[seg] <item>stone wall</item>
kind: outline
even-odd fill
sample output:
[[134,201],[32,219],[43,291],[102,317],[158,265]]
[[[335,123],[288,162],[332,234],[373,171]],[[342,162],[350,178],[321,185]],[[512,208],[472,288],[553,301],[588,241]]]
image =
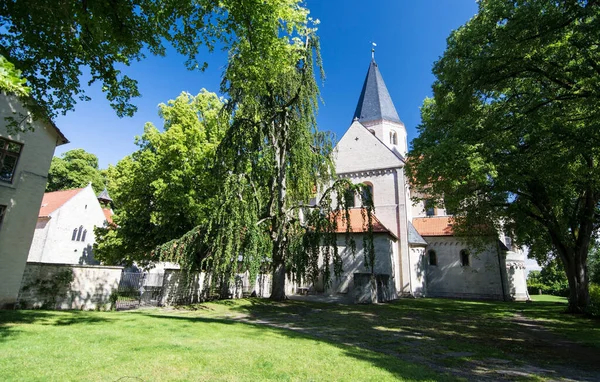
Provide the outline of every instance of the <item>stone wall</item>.
[[[94,310],[92,309],[110,309],[110,295],[117,290],[121,276],[122,267],[37,263],[28,263],[25,268],[19,294],[19,307],[24,308],[75,309]],[[70,273],[73,280],[65,284],[58,281]]]

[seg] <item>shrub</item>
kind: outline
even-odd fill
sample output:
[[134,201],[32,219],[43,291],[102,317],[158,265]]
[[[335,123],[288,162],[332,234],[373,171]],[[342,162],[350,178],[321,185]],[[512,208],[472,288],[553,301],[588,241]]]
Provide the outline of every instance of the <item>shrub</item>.
[[590,283],[589,288],[590,300],[589,313],[592,315],[596,316],[600,316],[600,285]]

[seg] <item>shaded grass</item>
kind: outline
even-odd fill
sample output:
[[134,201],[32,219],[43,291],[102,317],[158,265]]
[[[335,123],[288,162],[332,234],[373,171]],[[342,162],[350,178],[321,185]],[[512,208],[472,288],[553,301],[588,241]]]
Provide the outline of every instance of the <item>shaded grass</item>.
[[211,308],[198,311],[173,312],[157,309],[132,312],[60,312],[38,311],[0,311],[0,380],[116,380],[124,377],[139,378],[143,380],[325,380],[400,380],[427,381],[451,379],[415,364],[399,360],[392,356],[351,346],[336,344],[291,331],[232,321],[219,316],[230,312],[226,305],[212,304]]

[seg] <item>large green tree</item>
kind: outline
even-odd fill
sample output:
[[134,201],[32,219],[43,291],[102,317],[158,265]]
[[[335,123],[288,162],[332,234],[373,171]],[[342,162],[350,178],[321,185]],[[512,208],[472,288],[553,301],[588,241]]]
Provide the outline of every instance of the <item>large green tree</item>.
[[86,187],[91,181],[93,189],[97,193],[102,191],[105,186],[105,179],[99,167],[97,156],[82,149],[75,149],[64,153],[59,157],[53,157],[48,175],[48,182],[46,188],[48,192],[75,188]]
[[[100,82],[107,98],[119,116],[131,115],[137,110],[130,100],[140,95],[136,81],[122,72],[122,68],[149,55],[164,55],[168,46],[187,57],[186,66],[191,69],[204,68],[206,64],[197,59],[202,44],[211,50],[229,29],[227,15],[222,13],[217,0],[175,0],[169,1],[147,0],[91,1],[61,0],[8,0],[0,3],[0,55],[20,71],[31,90],[31,96],[36,102],[28,105],[35,109],[39,106],[41,111],[40,116],[47,114],[51,117],[57,113],[72,110],[78,99],[86,101],[85,88],[81,83],[82,73],[89,73],[89,83]],[[238,2],[240,7],[246,7],[243,2]]]
[[561,259],[569,284],[569,309],[574,312],[585,311],[589,302],[587,260],[591,242],[600,225],[600,65],[600,8],[597,1],[547,0],[517,1],[488,0],[479,1],[479,13],[449,36],[446,52],[434,66],[433,98],[425,100],[422,109],[422,123],[410,154],[409,169],[414,185],[427,196],[442,200],[457,213],[457,230],[503,230],[514,236],[516,242],[529,247],[532,254],[542,260],[549,254]]
[[[253,1],[254,7],[231,6],[227,8],[236,39],[229,52],[229,60],[223,79],[223,92],[229,96],[228,109],[232,123],[218,149],[213,174],[220,180],[215,191],[217,199],[207,225],[198,227],[179,239],[161,246],[155,252],[164,259],[178,261],[188,271],[208,270],[215,276],[210,279],[228,281],[239,271],[248,270],[252,276],[261,267],[269,266],[273,274],[271,298],[277,300],[285,299],[286,274],[312,281],[320,274],[319,259],[323,260],[325,282],[334,273],[339,275],[341,271],[341,257],[336,248],[336,214],[347,216],[348,192],[356,192],[358,186],[334,179],[331,158],[332,143],[329,135],[318,131],[316,123],[318,89],[315,70],[321,67],[316,29],[305,8],[301,7],[298,1],[287,1]],[[374,252],[372,246],[367,245],[366,258],[372,266]],[[320,197],[315,206],[309,203],[318,189]]]
[[150,123],[146,124],[143,135],[135,140],[140,149],[107,169],[108,186],[114,205],[113,221],[116,225],[96,229],[95,257],[106,264],[130,264],[135,261],[141,263],[159,259],[148,256],[149,252],[158,245],[179,237],[198,225],[205,224],[207,215],[215,198],[215,178],[210,176],[209,168],[214,161],[215,150],[229,124],[227,113],[222,113],[223,101],[216,94],[202,90],[196,97],[184,92],[174,100],[159,106],[159,114],[164,121],[163,132]]

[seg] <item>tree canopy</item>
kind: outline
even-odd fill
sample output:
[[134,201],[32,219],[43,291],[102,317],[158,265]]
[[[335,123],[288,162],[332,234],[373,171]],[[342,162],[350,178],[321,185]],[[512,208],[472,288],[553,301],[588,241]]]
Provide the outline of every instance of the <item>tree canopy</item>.
[[584,311],[589,303],[587,258],[592,239],[600,226],[599,204],[600,200],[600,58],[600,8],[596,1],[564,1],[538,0],[523,2],[487,0],[479,2],[479,13],[449,36],[446,52],[434,66],[433,98],[425,100],[422,109],[422,123],[419,127],[420,136],[413,141],[408,168],[414,185],[425,195],[445,202],[457,215],[457,229],[465,231],[484,228],[502,229],[514,237],[516,242],[529,247],[532,254],[541,259],[551,253],[560,258],[565,268],[570,289],[569,308],[573,311]]
[[150,123],[146,124],[143,135],[135,140],[140,149],[107,169],[108,187],[115,206],[113,220],[117,226],[105,227],[96,229],[95,257],[106,264],[130,264],[135,261],[140,264],[159,259],[148,256],[149,252],[158,245],[181,236],[193,228],[206,222],[208,210],[214,201],[215,179],[210,176],[209,169],[214,159],[215,151],[228,125],[227,114],[222,113],[223,102],[218,96],[203,89],[196,97],[184,92],[175,99],[159,106],[159,114],[164,121],[162,132]]
[[59,157],[53,157],[48,175],[48,182],[46,186],[46,192],[85,187],[91,182],[95,192],[98,193],[104,189],[105,185],[105,180],[103,174],[99,168],[97,156],[82,149],[75,149],[64,153]]

